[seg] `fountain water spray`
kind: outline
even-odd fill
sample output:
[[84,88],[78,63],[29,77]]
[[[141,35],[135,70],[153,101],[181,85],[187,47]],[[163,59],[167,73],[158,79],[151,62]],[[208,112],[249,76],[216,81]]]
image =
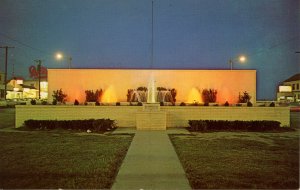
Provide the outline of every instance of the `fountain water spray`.
[[148,90],[147,99],[147,103],[156,103],[156,89],[155,80],[153,74],[152,74],[150,78],[150,80],[148,84]]

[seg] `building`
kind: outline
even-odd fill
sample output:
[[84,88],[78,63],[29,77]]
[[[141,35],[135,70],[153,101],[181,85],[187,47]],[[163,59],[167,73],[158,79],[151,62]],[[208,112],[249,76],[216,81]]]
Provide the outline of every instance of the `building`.
[[[40,83],[36,80],[25,80],[21,77],[14,77],[14,78],[10,80],[7,84],[7,92],[6,99],[12,99],[16,100],[23,99],[39,99],[39,87],[38,83]],[[40,99],[47,99],[48,97],[48,85],[47,81],[41,81],[40,86],[41,91],[40,95]]]
[[300,73],[294,75],[282,82],[281,86],[280,84],[279,86],[277,94],[277,100],[281,102],[300,102]]
[[190,103],[196,102],[203,103],[201,92],[205,89],[212,89],[217,90],[217,103],[223,104],[227,101],[230,103],[237,103],[239,95],[240,94],[246,91],[250,94],[252,103],[256,103],[256,70],[183,70],[149,69],[48,69],[48,81],[49,85],[48,92],[49,93],[48,100],[50,103],[52,100],[52,92],[61,89],[67,96],[67,101],[70,102],[77,100],[82,104],[85,100],[85,90],[92,90],[103,89],[103,94],[100,101],[104,103],[123,102],[127,101],[129,90],[133,89],[137,89],[140,87],[149,89],[149,81],[154,81],[156,87],[171,89],[176,89],[176,102],[179,103],[183,102]]

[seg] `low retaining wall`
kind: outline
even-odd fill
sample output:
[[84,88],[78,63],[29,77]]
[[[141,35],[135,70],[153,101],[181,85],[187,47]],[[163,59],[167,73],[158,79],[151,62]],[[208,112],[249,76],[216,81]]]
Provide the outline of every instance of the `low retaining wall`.
[[[281,122],[281,126],[290,126],[290,112],[289,107],[236,107],[214,106],[161,106],[160,111],[166,112],[166,127],[184,127],[188,126],[188,120],[263,120],[272,120]],[[16,127],[22,126],[25,120],[33,119],[40,120],[62,120],[85,119],[89,119],[93,118],[96,119],[107,118],[116,120],[119,127],[136,127],[136,113],[143,110],[143,106],[76,106],[68,105],[70,106],[58,105],[16,105],[16,114],[15,123]]]

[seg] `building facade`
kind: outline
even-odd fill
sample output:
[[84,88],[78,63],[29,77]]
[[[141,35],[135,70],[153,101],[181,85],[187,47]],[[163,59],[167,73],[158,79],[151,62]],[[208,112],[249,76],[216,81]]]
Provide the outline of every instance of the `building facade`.
[[300,102],[300,73],[294,75],[282,82],[282,83],[279,87],[277,95],[277,100],[281,102]]
[[[7,83],[7,92],[6,99],[12,100],[31,99],[47,99],[48,97],[48,85],[47,81],[44,80],[40,82],[40,88],[39,85],[39,81],[37,80],[25,80],[21,78],[16,77],[12,79]],[[39,91],[39,87],[40,89],[40,94]]]

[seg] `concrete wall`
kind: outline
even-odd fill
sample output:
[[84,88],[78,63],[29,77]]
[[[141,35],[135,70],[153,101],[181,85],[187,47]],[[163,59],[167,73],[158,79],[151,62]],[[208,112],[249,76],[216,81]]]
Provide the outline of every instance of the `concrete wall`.
[[201,93],[204,88],[212,88],[217,90],[217,102],[224,104],[227,100],[230,103],[236,103],[238,100],[239,93],[246,91],[252,96],[251,102],[256,103],[256,70],[157,70],[135,69],[48,69],[48,94],[49,101],[52,101],[52,94],[54,90],[62,89],[68,96],[66,101],[74,102],[75,99],[79,100],[81,103],[85,101],[85,90],[90,90],[103,89],[104,93],[101,102],[123,102],[127,101],[126,97],[128,89],[135,89],[141,86],[148,87],[148,84],[151,78],[154,78],[157,87],[175,88],[177,91],[177,102],[193,102],[195,101],[202,102]]
[[[166,112],[166,127],[179,127],[188,126],[188,120],[197,120],[201,119],[216,120],[273,120],[281,122],[281,126],[290,125],[290,112],[289,107],[234,107],[212,106],[207,107],[205,106],[160,106],[160,111]],[[116,120],[119,127],[136,127],[136,113],[143,111],[143,106],[67,106],[58,105],[56,106],[50,105],[33,105],[35,106],[27,105],[26,106],[18,105],[16,107],[16,127],[22,126],[25,120],[33,119],[40,120],[65,120],[80,119],[103,118],[107,118]]]

